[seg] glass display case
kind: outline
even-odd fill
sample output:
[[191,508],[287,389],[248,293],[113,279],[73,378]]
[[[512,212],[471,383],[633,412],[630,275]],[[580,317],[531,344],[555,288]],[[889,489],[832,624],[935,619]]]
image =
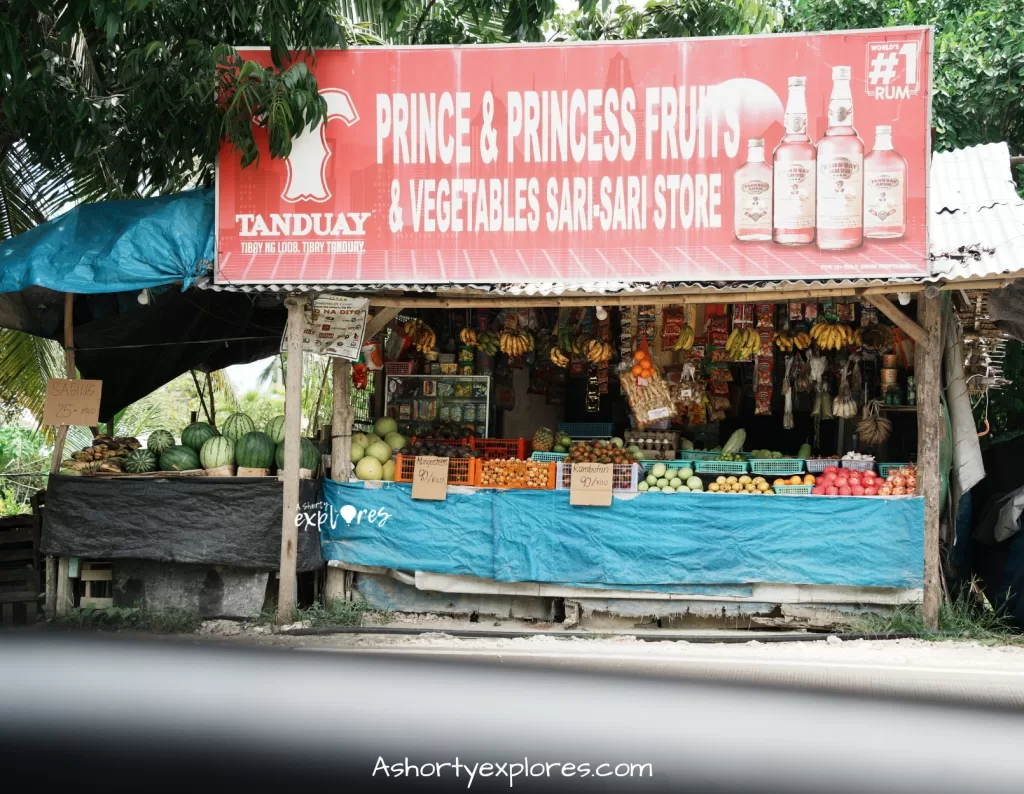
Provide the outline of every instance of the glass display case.
[[443,430],[465,429],[480,437],[489,437],[491,406],[491,377],[460,375],[387,375],[385,383],[385,413],[394,418],[408,435],[444,435]]

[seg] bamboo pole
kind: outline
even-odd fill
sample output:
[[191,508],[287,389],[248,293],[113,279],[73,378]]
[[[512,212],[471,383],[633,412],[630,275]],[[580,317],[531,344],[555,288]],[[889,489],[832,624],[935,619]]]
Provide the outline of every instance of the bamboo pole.
[[928,338],[916,345],[915,366],[918,407],[918,489],[925,497],[923,607],[923,616],[926,626],[931,630],[937,630],[940,593],[940,503],[941,481],[939,468],[941,439],[944,431],[940,398],[942,349],[941,338],[941,296],[930,297],[926,294],[919,298],[919,321]]
[[299,472],[302,405],[302,373],[303,365],[302,342],[306,296],[302,295],[286,298],[285,303],[288,312],[287,323],[287,365],[285,381],[285,427],[283,489],[283,503],[277,622],[283,624],[291,622],[294,618],[296,605],[297,557],[298,538],[296,520],[299,507]]

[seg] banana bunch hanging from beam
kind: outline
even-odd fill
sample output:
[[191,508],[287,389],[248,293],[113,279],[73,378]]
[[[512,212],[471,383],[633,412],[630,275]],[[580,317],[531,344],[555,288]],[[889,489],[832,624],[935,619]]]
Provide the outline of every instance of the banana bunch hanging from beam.
[[496,332],[488,330],[482,333],[477,336],[477,346],[481,351],[490,356],[494,355],[498,352],[500,345],[500,339]]
[[671,350],[676,351],[684,351],[692,348],[694,340],[694,331],[691,326],[687,325],[681,329],[677,342],[672,346]]
[[475,347],[478,345],[478,334],[472,329],[467,327],[462,329],[460,332],[460,340],[462,344]]
[[811,328],[810,335],[820,350],[839,350],[854,341],[854,333],[848,325],[842,324],[831,324],[824,322],[815,325]]
[[436,334],[434,330],[419,319],[413,319],[406,322],[403,327],[405,335],[411,339],[416,349],[420,352],[432,351],[436,344]]
[[570,360],[566,353],[558,347],[552,347],[549,356],[552,363],[561,368],[566,368],[569,366]]
[[795,337],[790,335],[787,331],[780,331],[775,334],[774,341],[775,346],[782,352],[791,352],[794,348],[796,344]]
[[536,346],[535,340],[531,331],[527,330],[523,330],[515,332],[511,331],[506,331],[501,334],[499,340],[499,349],[511,357],[522,356],[534,350]]
[[613,355],[613,347],[609,342],[593,339],[586,344],[585,354],[590,363],[597,364],[610,361]]
[[807,349],[813,341],[810,335],[806,331],[801,331],[793,336],[793,341],[796,348],[802,351]]
[[747,360],[760,349],[761,343],[759,335],[754,328],[749,327],[743,328],[734,328],[729,337],[726,345],[726,349],[731,359],[736,361]]

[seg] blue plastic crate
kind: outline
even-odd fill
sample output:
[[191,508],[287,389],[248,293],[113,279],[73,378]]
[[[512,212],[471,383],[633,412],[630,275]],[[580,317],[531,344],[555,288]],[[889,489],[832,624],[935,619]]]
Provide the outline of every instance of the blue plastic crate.
[[530,460],[542,462],[558,462],[564,460],[568,455],[568,453],[546,452],[533,452],[530,457]]
[[694,462],[683,460],[671,460],[641,460],[637,462],[642,466],[645,475],[649,474],[654,465],[661,463],[665,465],[667,469],[675,469],[680,470],[687,468],[694,469]]
[[567,434],[574,439],[581,439],[586,438],[591,439],[612,438],[614,426],[610,423],[562,423],[558,425],[558,432]]
[[814,485],[788,485],[786,486],[773,486],[774,493],[781,495],[811,495]]
[[696,472],[700,474],[743,474],[747,473],[748,462],[744,461],[735,462],[731,461],[709,460],[698,460],[696,463]]
[[751,458],[749,462],[750,466],[752,472],[761,475],[794,475],[803,473],[805,461],[802,459],[757,459]]

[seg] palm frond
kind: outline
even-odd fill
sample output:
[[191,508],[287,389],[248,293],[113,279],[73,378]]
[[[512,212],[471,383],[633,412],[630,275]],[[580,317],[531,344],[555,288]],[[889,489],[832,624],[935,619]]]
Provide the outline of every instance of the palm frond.
[[64,377],[64,362],[62,352],[57,342],[10,329],[0,329],[0,403],[19,407],[30,412],[37,422],[42,421],[45,402],[46,382],[49,377]]

